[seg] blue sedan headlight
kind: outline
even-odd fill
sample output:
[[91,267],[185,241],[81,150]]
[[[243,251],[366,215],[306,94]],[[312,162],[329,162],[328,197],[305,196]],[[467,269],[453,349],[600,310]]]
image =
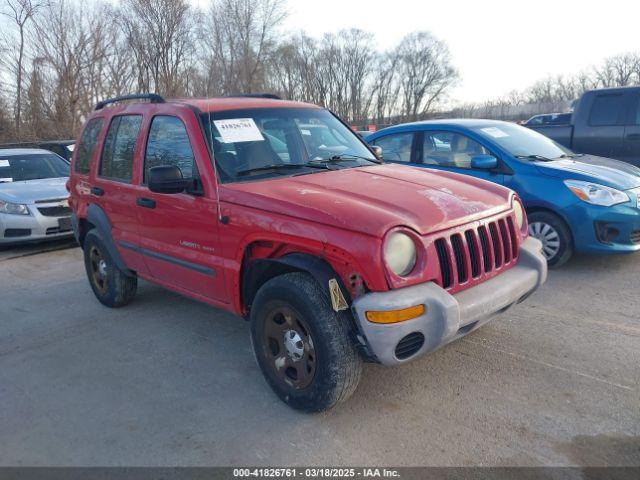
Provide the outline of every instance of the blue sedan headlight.
[[27,206],[23,204],[18,204],[7,202],[0,200],[0,213],[8,214],[21,215],[29,215],[29,211]]
[[563,183],[580,199],[591,204],[603,206],[611,206],[631,201],[629,196],[622,191],[609,187],[594,183],[576,180],[567,180]]

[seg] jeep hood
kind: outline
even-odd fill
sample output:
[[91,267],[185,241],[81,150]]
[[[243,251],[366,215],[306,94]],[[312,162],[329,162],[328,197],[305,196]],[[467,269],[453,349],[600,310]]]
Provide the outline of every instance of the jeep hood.
[[640,186],[640,168],[624,162],[607,158],[590,155],[585,155],[571,159],[562,159],[549,162],[540,163],[536,163],[537,169],[543,174],[563,179],[574,179],[597,183],[623,190],[628,190]]
[[38,179],[34,180],[11,182],[0,182],[0,200],[4,200],[12,203],[27,204],[32,204],[37,201],[66,199],[70,196],[65,186],[69,177],[61,177],[59,178]]
[[392,164],[328,171],[305,175],[243,183],[226,184],[220,187],[220,201],[285,215],[380,237],[394,226],[406,226],[424,235],[483,218],[509,209],[511,191],[496,184],[458,174]]

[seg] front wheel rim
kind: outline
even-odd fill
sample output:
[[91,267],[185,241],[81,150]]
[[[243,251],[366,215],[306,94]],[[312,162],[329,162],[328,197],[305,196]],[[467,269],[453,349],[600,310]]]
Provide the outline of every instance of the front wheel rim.
[[314,343],[308,326],[302,317],[290,307],[284,305],[278,307],[271,311],[265,320],[262,341],[265,360],[274,377],[279,381],[296,390],[304,389],[311,384],[315,375],[317,361]]
[[108,273],[106,260],[99,249],[95,246],[91,246],[89,253],[89,259],[92,281],[97,290],[102,294],[106,293],[108,289]]
[[552,226],[547,223],[541,222],[534,222],[529,224],[529,233],[532,237],[536,238],[542,242],[543,247],[542,251],[546,259],[549,261],[556,257],[560,251],[561,243],[560,236],[557,230]]

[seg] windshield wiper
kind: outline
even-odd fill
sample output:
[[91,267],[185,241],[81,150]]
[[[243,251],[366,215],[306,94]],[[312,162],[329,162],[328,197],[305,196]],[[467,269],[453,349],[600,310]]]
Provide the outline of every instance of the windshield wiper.
[[265,165],[248,169],[241,170],[236,172],[236,176],[244,176],[250,173],[262,171],[272,170],[289,169],[297,169],[309,167],[312,168],[326,168],[322,165],[314,164],[310,164],[308,162],[303,164],[273,164]]
[[540,155],[534,155],[536,154],[532,155],[517,155],[514,157],[521,159],[525,159],[549,162],[553,161],[553,160],[544,156]]
[[378,160],[352,154],[337,154],[329,158],[323,159],[319,159],[311,160],[306,164],[324,164],[339,163],[344,161],[348,161],[356,159],[360,159],[375,163],[383,163]]
[[584,154],[563,154],[558,157],[559,158],[576,158],[584,156]]

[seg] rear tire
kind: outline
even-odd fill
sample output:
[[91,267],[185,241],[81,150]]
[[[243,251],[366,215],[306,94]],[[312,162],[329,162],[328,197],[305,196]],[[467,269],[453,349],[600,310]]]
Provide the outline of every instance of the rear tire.
[[267,382],[280,399],[293,408],[307,412],[317,412],[327,410],[348,399],[357,387],[361,374],[362,360],[350,335],[353,321],[348,311],[334,312],[327,294],[311,276],[305,273],[293,272],[273,278],[263,285],[257,293],[251,309],[251,335],[254,354]]
[[539,211],[528,214],[529,234],[533,237],[539,239],[543,244],[543,253],[547,259],[548,267],[556,268],[564,264],[571,258],[573,251],[572,237],[569,228],[563,220],[558,216],[550,212],[543,211]]
[[96,298],[107,307],[114,308],[120,307],[130,303],[135,296],[137,288],[137,277],[126,274],[119,269],[110,254],[101,235],[95,228],[87,233],[83,244],[85,267],[88,279]]

